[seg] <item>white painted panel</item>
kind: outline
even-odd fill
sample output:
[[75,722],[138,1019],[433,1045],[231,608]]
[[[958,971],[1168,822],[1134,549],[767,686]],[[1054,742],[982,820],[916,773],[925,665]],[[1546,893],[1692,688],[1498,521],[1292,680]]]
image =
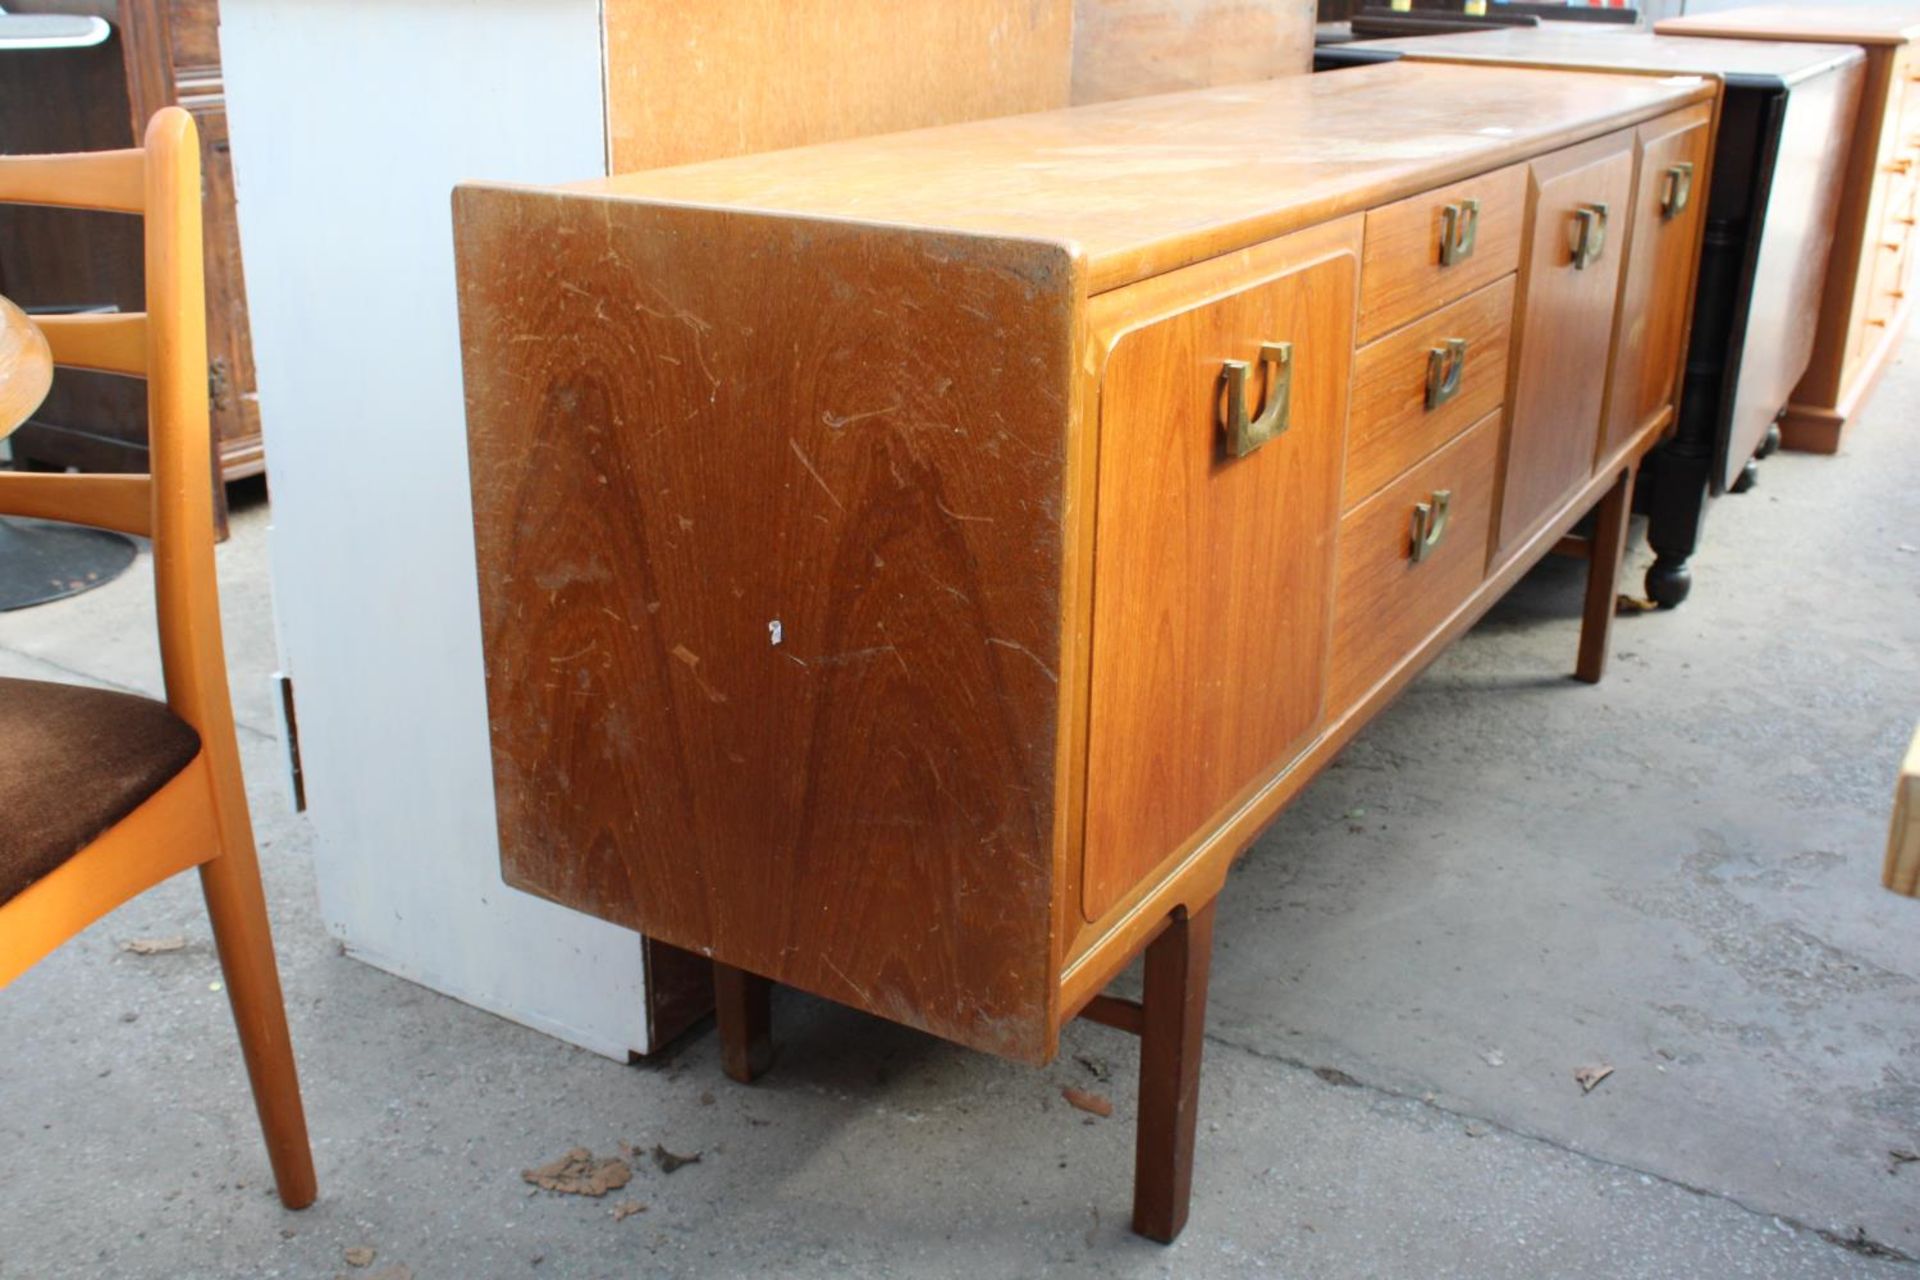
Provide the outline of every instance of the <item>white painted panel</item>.
[[283,663],[294,675],[322,909],[329,928],[363,960],[616,1058],[646,1046],[642,958],[637,935],[506,888],[499,873],[485,714],[449,209],[450,188],[465,177],[536,182],[595,177],[606,169],[598,0],[222,0],[221,36],[246,275],[274,509],[272,556]]

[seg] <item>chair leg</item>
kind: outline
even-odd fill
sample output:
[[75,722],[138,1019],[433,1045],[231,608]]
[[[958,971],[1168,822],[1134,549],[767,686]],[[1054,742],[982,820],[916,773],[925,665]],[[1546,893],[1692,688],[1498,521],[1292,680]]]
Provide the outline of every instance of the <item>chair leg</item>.
[[318,1190],[256,856],[249,829],[243,842],[231,836],[222,855],[202,865],[201,876],[221,966],[280,1198],[289,1209],[302,1209],[313,1203]]
[[715,960],[714,973],[716,1020],[721,1044],[723,1069],[728,1078],[749,1085],[770,1067],[772,1053],[770,997],[772,985],[769,980]]
[[1212,901],[1193,911],[1177,910],[1168,926],[1146,950],[1132,1230],[1159,1243],[1171,1243],[1186,1225],[1190,1201],[1214,909]]
[[1631,512],[1634,477],[1633,468],[1626,468],[1596,507],[1597,520],[1590,545],[1587,585],[1575,678],[1589,684],[1600,682],[1606,665]]

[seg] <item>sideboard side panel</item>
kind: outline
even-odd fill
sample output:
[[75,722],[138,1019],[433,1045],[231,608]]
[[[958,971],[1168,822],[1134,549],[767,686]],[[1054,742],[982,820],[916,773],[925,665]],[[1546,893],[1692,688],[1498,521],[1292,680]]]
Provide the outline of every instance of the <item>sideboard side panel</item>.
[[1070,392],[1084,271],[1074,250],[1061,245],[503,189],[462,188],[455,209],[480,593],[503,866],[507,882],[756,973],[1003,1056],[1038,1060],[1051,1053],[1053,843]]

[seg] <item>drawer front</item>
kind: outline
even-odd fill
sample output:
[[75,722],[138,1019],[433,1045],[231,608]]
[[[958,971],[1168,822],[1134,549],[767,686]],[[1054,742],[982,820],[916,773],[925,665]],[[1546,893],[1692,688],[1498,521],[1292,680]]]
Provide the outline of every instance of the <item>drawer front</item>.
[[1350,509],[1504,402],[1515,282],[1510,276],[1362,348],[1356,356],[1342,507]]
[[[1627,130],[1561,152],[1532,163],[1535,190],[1529,254],[1516,333],[1509,429],[1498,540],[1503,550],[1515,546],[1594,471],[1623,252],[1629,231],[1628,202],[1633,193],[1633,131]],[[1587,253],[1576,252],[1584,228]]]
[[1519,260],[1526,196],[1526,165],[1516,165],[1392,203],[1367,213],[1359,324],[1361,341],[1369,341],[1514,271]]
[[[1337,715],[1353,706],[1428,636],[1482,583],[1493,515],[1499,444],[1499,412],[1494,412],[1475,424],[1468,432],[1343,518],[1340,526],[1333,661],[1328,697],[1330,713]],[[1436,512],[1444,500],[1446,522],[1433,533]],[[1416,537],[1426,544],[1415,560]]]
[[1700,231],[1707,198],[1707,156],[1711,113],[1703,106],[1643,125],[1638,133],[1640,175],[1633,202],[1631,239],[1614,344],[1613,371],[1598,457],[1608,457],[1653,422],[1676,401]]
[[[1206,263],[1095,300],[1094,332],[1113,334],[1099,394],[1099,440],[1082,906],[1088,920],[1098,919],[1182,845],[1223,816],[1231,802],[1297,755],[1319,723],[1323,702],[1341,466],[1347,411],[1360,222],[1358,216],[1281,239],[1220,264]],[[1248,365],[1248,419],[1274,405],[1280,365],[1262,359],[1263,345],[1289,344],[1287,428],[1240,457],[1228,446],[1224,361]],[[1130,307],[1125,294],[1142,300],[1114,323],[1109,309]]]

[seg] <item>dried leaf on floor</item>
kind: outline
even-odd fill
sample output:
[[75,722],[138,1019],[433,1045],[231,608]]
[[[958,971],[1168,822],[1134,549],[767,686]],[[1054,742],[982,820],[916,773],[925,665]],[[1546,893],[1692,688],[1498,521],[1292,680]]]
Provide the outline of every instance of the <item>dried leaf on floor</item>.
[[376,1256],[376,1249],[366,1246],[346,1247],[344,1254],[346,1262],[353,1267],[362,1268],[369,1266],[374,1260]]
[[123,941],[119,946],[122,951],[141,956],[178,952],[187,946],[187,938],[181,934],[172,936],[149,938],[136,938]]
[[701,1153],[697,1152],[690,1155],[677,1154],[656,1143],[652,1150],[652,1158],[663,1173],[672,1174],[684,1166],[701,1162]]
[[1328,1084],[1344,1087],[1357,1087],[1361,1084],[1358,1079],[1338,1068],[1321,1066],[1313,1068],[1314,1074]]
[[1113,1103],[1104,1096],[1074,1087],[1070,1086],[1062,1088],[1062,1096],[1070,1105],[1082,1111],[1104,1118],[1110,1117],[1113,1112]]
[[645,1211],[648,1207],[639,1201],[627,1200],[614,1205],[610,1211],[611,1216],[615,1222],[620,1222],[631,1216]]
[[522,1179],[538,1187],[558,1193],[599,1197],[627,1185],[631,1178],[631,1170],[625,1161],[617,1158],[596,1159],[590,1150],[576,1147],[556,1160],[536,1168],[523,1170]]
[[1616,616],[1628,616],[1657,611],[1659,607],[1658,603],[1649,598],[1635,597],[1622,593],[1616,599]]
[[1898,1173],[1903,1165],[1920,1162],[1920,1151],[1896,1148],[1890,1149],[1888,1153],[1892,1162],[1889,1167],[1889,1173]]
[[1478,1138],[1484,1136],[1489,1130],[1485,1124],[1469,1123],[1464,1128],[1465,1135],[1470,1138]]
[[1574,1078],[1584,1093],[1590,1093],[1603,1081],[1613,1073],[1614,1069],[1611,1065],[1581,1066],[1574,1071]]

